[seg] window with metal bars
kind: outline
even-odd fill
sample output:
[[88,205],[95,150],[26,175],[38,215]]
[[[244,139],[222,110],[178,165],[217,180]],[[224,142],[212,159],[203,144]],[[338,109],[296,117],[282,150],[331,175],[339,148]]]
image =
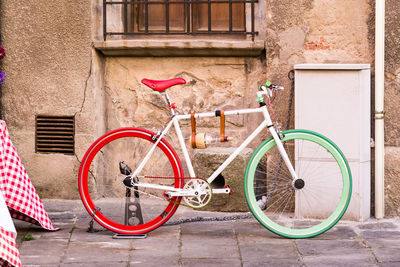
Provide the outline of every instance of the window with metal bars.
[[[103,0],[103,20],[104,40],[111,35],[133,36],[138,35],[214,35],[218,34],[222,35],[251,36],[252,40],[257,33],[255,30],[255,3],[259,0],[137,0],[111,1]],[[111,20],[119,12],[121,20],[119,24]],[[119,28],[114,26],[118,24]]]
[[36,118],[35,145],[35,149],[36,153],[57,153],[73,155],[74,153],[74,116],[45,116],[37,115]]

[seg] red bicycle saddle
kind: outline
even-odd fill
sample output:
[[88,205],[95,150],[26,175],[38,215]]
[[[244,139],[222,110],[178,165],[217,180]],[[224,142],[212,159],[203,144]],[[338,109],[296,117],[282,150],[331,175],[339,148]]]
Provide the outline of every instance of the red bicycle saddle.
[[182,78],[173,78],[175,79],[163,80],[156,80],[142,79],[142,83],[147,86],[154,90],[161,92],[172,86],[180,84],[184,84],[187,82]]

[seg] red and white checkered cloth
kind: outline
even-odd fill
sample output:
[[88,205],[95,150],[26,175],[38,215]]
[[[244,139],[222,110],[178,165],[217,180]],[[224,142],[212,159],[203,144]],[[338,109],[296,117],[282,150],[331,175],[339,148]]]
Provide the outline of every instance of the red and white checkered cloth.
[[3,229],[4,228],[0,227],[0,266],[7,267],[13,267],[11,266],[20,267],[21,263],[19,254],[16,243],[15,242],[15,237],[13,233]]
[[16,219],[22,220],[39,225],[48,230],[59,230],[52,225],[52,224],[33,185],[32,184],[22,163],[11,141],[5,122],[0,119],[0,189],[10,212],[11,216]]

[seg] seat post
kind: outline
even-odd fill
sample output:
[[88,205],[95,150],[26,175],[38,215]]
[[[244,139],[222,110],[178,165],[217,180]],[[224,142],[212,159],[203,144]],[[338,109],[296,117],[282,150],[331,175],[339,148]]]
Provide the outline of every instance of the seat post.
[[171,108],[171,101],[167,92],[165,91],[164,91],[159,94],[164,95],[165,99],[166,99],[167,103],[172,115],[176,115],[175,114],[174,108]]

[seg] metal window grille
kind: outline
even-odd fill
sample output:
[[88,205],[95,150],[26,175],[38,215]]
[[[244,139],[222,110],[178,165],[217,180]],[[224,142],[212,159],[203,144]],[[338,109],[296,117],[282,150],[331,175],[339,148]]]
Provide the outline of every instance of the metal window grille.
[[74,153],[74,116],[37,116],[36,119],[35,144],[35,149],[36,153],[57,153],[73,155]]
[[[108,36],[117,35],[123,36],[152,35],[214,35],[218,34],[225,35],[241,35],[250,36],[254,42],[254,37],[259,33],[255,31],[255,4],[259,0],[172,0],[131,0],[111,1],[103,0],[103,25],[104,41]],[[217,4],[226,4],[229,12],[229,25],[226,30],[213,30],[213,22],[211,18],[212,6]],[[162,29],[154,30],[149,29],[149,20],[151,7],[156,5],[163,6],[165,10],[165,24]],[[171,6],[181,5],[184,9],[185,15],[184,29],[179,32],[171,30],[170,24],[171,14],[170,15]],[[118,5],[121,9],[122,31],[107,31],[108,23],[107,7],[113,6],[114,7]],[[194,7],[201,5],[208,5],[208,10],[207,14],[208,22],[208,26],[206,30],[201,30],[195,29],[194,24],[197,24],[194,20]],[[233,26],[234,15],[232,11],[232,5],[244,4],[244,29],[240,30],[235,30]],[[138,7],[142,9],[141,18],[143,25],[141,31],[135,31],[130,24],[135,20],[134,15],[139,16],[139,14],[134,14],[130,11],[133,7]],[[251,23],[247,27],[246,22]],[[250,15],[250,19],[246,18]]]

